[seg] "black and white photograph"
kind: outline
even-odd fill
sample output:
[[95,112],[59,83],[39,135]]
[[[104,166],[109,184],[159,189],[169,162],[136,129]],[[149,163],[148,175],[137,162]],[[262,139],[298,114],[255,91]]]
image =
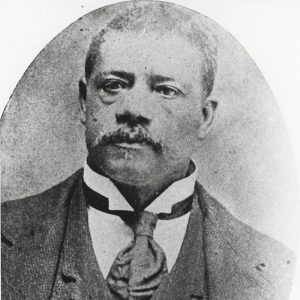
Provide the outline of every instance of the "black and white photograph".
[[2,3],[4,17],[1,26],[3,33],[3,96],[1,106],[1,299],[103,299],[158,300],[162,299],[243,300],[296,300],[300,297],[298,257],[299,231],[299,112],[299,58],[300,44],[297,27],[297,1],[245,1],[166,1],[144,0],[122,1],[58,1],[41,3],[31,0],[25,3],[18,0],[12,4]]

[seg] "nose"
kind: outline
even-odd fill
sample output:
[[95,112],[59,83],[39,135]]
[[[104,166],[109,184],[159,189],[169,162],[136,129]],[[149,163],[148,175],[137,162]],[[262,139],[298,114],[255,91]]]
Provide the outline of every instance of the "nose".
[[141,115],[125,110],[127,111],[125,111],[121,113],[116,113],[116,120],[118,124],[126,124],[130,127],[134,127],[138,125],[140,125],[144,127],[146,127],[151,124],[151,120]]
[[140,125],[146,127],[150,125],[153,118],[154,111],[154,107],[153,105],[154,101],[151,91],[146,88],[142,86],[137,85],[129,91],[128,91],[123,95],[122,100],[117,103],[118,107],[115,114],[117,123],[120,124],[126,124],[130,127],[134,127]]

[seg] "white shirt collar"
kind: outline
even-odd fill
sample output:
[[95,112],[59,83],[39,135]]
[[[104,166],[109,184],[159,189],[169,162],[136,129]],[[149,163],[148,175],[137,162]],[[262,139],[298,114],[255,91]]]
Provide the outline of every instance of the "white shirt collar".
[[[197,167],[194,161],[192,161],[195,167],[193,172],[188,176],[180,180],[174,182],[151,203],[145,210],[155,213],[170,213],[171,209],[174,204],[187,198],[193,194],[196,180],[197,176]],[[84,166],[83,179],[89,188],[98,193],[109,199],[109,209],[114,210],[126,210],[133,211],[133,209],[114,184],[109,178],[99,174],[92,170],[88,165],[86,160]]]

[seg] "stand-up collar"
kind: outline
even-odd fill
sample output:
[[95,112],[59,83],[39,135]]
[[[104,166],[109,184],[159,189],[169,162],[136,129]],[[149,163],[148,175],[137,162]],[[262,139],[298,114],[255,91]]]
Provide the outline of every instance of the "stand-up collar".
[[[186,177],[180,180],[174,182],[155,199],[146,209],[154,213],[170,213],[172,206],[176,203],[185,199],[189,197],[193,194],[196,180],[197,176],[197,168],[195,162],[191,160],[191,170],[190,174]],[[86,161],[84,165],[84,169],[83,178],[86,185],[94,191],[109,199],[109,210],[126,210],[133,211],[133,209],[115,185],[109,178],[99,174],[92,170],[89,166]]]

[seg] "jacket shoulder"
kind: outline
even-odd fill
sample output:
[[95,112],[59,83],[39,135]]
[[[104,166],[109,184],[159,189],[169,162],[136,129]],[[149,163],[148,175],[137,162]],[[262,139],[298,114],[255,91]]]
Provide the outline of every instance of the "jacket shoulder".
[[[231,214],[228,209],[219,202],[213,197],[197,182],[197,189],[200,195],[200,204],[202,207],[203,214],[206,215],[210,222],[214,224],[214,230],[224,234],[225,232],[225,238],[230,238],[234,241],[240,241],[239,245],[248,255],[250,250],[255,252],[257,251],[261,251],[261,249],[268,249],[281,250],[280,253],[285,253],[289,255],[293,256],[293,252],[285,246],[280,242],[273,238],[256,230],[238,219]],[[255,255],[258,253],[254,253]]]
[[36,222],[34,223],[42,222],[45,217],[58,211],[64,210],[64,208],[68,206],[68,198],[69,198],[74,186],[82,175],[82,168],[63,181],[43,192],[38,194],[27,197],[14,200],[11,200],[1,203],[1,217],[2,231],[8,229],[16,227],[25,228],[27,223]]
[[49,189],[39,194],[21,199],[9,201],[2,204],[2,222],[1,235],[2,245],[1,250],[2,286],[2,297],[6,299],[48,299],[51,291],[57,268],[57,263],[59,258],[61,246],[63,241],[65,227],[70,205],[70,201],[74,196],[78,195],[77,191],[80,186],[82,170],[79,170],[70,177]]
[[[238,277],[241,287],[243,280],[248,283],[252,281],[253,287],[252,291],[257,290],[261,295],[261,299],[286,299],[292,282],[294,271],[296,258],[294,253],[279,241],[258,231],[234,217],[227,209],[214,198],[208,194],[198,182],[195,186],[199,196],[199,202],[202,209],[205,222],[205,231],[207,246],[208,256],[211,261],[211,265],[215,265],[215,276],[218,277],[218,269],[222,268],[221,265],[225,264],[231,267],[226,269],[227,275],[222,275],[229,280]],[[232,268],[232,273],[228,271]]]

